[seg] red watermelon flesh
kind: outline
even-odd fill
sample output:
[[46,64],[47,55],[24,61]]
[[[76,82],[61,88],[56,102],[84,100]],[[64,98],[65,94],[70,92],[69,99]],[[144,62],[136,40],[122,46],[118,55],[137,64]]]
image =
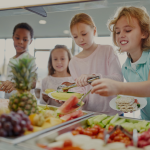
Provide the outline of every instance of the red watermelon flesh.
[[81,110],[77,110],[77,111],[71,113],[63,116],[59,119],[61,119],[65,121],[67,121],[80,117],[84,115],[82,111]]
[[79,100],[76,96],[72,95],[66,102],[65,100],[65,103],[57,109],[57,113],[66,114],[75,110],[76,109],[75,106],[79,101]]

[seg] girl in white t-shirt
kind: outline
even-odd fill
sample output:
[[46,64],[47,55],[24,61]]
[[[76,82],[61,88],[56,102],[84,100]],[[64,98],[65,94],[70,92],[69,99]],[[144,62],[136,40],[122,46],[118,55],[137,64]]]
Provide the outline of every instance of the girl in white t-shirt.
[[56,101],[52,99],[48,96],[42,93],[47,89],[52,89],[57,90],[57,87],[62,84],[62,83],[67,81],[68,82],[73,83],[74,81],[71,76],[70,73],[68,66],[69,62],[71,58],[71,55],[69,51],[65,45],[56,45],[54,49],[51,51],[48,63],[48,76],[46,77],[42,80],[42,84],[40,98],[40,103],[52,105],[58,106],[62,105]]
[[[16,50],[16,55],[11,58],[10,57],[9,63],[13,61],[21,59],[25,55],[29,55],[29,57],[34,57],[32,56],[28,53],[28,46],[32,43],[33,35],[33,30],[31,26],[29,24],[25,23],[20,23],[18,24],[14,27],[13,34],[13,38],[14,46]],[[12,94],[16,92],[14,85],[14,84],[9,77],[12,73],[10,72],[11,70],[8,63],[7,73],[7,77],[8,76],[6,81],[3,82],[0,86],[0,91],[4,91],[5,93],[5,98],[9,98]],[[35,83],[34,81],[32,89],[33,88],[34,88],[36,84],[35,85],[36,81]],[[35,66],[36,68],[36,65]]]

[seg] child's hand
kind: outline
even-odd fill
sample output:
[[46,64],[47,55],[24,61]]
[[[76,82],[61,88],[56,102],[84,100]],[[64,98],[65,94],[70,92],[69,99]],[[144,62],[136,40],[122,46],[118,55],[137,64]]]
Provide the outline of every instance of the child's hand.
[[65,101],[61,101],[53,99],[54,100],[58,103],[61,104],[65,103],[63,102]]
[[47,95],[42,93],[42,96],[43,100],[47,103],[48,100],[51,99],[55,101],[60,104],[63,104],[65,102],[57,100],[51,98]]
[[50,97],[47,95],[42,93],[42,97],[45,102],[47,102]]
[[93,77],[95,77],[95,75],[90,75],[84,74],[82,75],[75,80],[75,81],[77,85],[78,86],[82,87],[88,85],[88,84],[87,80]]
[[119,94],[118,82],[110,79],[100,79],[93,81],[91,84],[93,87],[91,91],[92,95],[93,93],[98,94],[102,96],[108,96],[115,95]]
[[15,91],[14,83],[11,82],[7,80],[7,81],[2,82],[2,84],[0,86],[0,91],[5,91],[3,92],[9,93],[13,91],[14,89]]

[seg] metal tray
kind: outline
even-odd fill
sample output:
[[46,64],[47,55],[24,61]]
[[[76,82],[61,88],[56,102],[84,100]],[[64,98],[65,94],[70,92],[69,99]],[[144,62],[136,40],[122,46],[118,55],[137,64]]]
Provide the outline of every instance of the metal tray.
[[[46,129],[40,130],[42,131],[37,131],[37,132],[26,135],[21,136],[17,137],[10,138],[9,136],[9,138],[5,137],[0,137],[0,142],[3,141],[1,142],[6,142],[12,144],[17,144],[32,138],[44,133],[45,133],[49,131],[51,131],[55,129],[59,128],[63,126],[65,126],[76,121],[80,120],[84,118],[92,115],[93,114],[95,113],[93,112],[87,111],[83,111],[85,115],[82,116],[72,120],[62,123]],[[51,105],[47,105],[50,109],[54,110],[58,108],[58,107],[53,106]],[[40,106],[46,106],[44,105],[37,105]]]
[[[56,137],[64,133],[69,132],[80,126],[85,127],[87,126],[87,119],[88,119],[97,115],[99,115],[102,113],[94,113],[93,115],[82,119],[83,120],[80,120],[68,125],[55,130],[44,134],[39,136],[40,137],[36,137],[32,139],[19,144],[19,146],[27,148],[30,148],[31,150],[40,149],[42,149],[38,146],[47,146],[49,143],[54,142]],[[142,120],[134,118],[124,117],[120,116],[120,118],[124,118],[134,120],[142,121]],[[112,115],[107,115],[110,116]],[[148,122],[150,122],[149,120]]]

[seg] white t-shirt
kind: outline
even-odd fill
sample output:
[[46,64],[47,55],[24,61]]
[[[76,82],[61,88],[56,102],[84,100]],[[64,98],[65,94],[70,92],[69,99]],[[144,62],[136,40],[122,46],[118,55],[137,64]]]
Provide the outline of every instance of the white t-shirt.
[[[60,104],[59,104],[50,98],[49,99],[47,102],[47,103],[43,100],[42,96],[42,92],[43,92],[47,89],[52,89],[57,90],[57,87],[63,83],[64,82],[68,82],[73,83],[75,82],[71,76],[69,77],[54,77],[50,75],[49,75],[43,79],[42,82],[41,90],[40,95],[40,103],[44,104],[55,105],[53,106],[58,106],[58,107],[62,105]],[[71,89],[70,91],[78,92],[78,87]]]
[[131,61],[131,67],[135,70],[136,70],[136,66],[137,66],[139,60],[137,60],[137,61],[133,63]]
[[[24,58],[23,57],[28,55],[30,59],[31,58],[35,58],[28,53],[29,52],[24,52],[24,53],[19,56],[20,57],[14,58],[15,57],[10,58],[7,69],[7,80],[11,81],[11,77],[10,79],[9,75],[12,75],[11,68],[9,65],[10,65],[10,62],[14,62],[15,64],[16,60],[22,59],[20,58]],[[15,89],[14,91],[13,91],[10,93],[5,93],[5,98],[8,99],[9,99],[9,97],[13,94],[17,92]],[[35,63],[33,70],[35,70],[36,66],[36,65]],[[29,91],[32,93],[33,93],[33,90]]]

